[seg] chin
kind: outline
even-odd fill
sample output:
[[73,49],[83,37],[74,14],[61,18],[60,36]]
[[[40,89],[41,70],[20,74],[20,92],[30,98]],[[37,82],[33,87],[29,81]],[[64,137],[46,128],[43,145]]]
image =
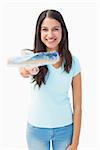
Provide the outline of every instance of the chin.
[[47,48],[51,50],[52,50],[52,51],[57,49],[57,46],[53,47],[47,45]]

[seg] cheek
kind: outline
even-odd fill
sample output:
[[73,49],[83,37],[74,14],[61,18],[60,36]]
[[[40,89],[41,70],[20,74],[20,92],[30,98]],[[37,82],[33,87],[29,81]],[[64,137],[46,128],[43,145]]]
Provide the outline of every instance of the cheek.
[[41,33],[41,41],[44,41],[46,35],[44,34],[46,33]]
[[62,37],[62,33],[59,33],[58,36],[58,40],[61,41]]
[[62,33],[60,36],[60,41],[62,38]]

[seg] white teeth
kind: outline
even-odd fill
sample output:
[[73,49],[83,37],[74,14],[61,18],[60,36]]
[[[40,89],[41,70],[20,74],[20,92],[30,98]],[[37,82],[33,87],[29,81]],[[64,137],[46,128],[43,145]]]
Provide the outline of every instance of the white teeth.
[[56,40],[54,39],[47,39],[48,42],[52,42]]

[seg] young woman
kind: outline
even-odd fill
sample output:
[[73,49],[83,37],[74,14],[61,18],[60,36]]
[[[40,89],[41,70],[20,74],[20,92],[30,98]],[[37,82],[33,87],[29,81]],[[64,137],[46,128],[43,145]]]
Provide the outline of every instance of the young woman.
[[[48,65],[42,66],[38,68],[33,68],[32,70],[28,70],[25,68],[20,68],[20,72],[23,77],[27,77],[30,75],[32,75],[33,82],[31,83],[32,89],[32,97],[29,114],[28,120],[27,131],[27,141],[29,150],[50,150],[50,141],[52,142],[52,146],[53,150],[77,150],[79,141],[81,122],[81,71],[79,62],[77,58],[71,54],[69,50],[68,41],[68,32],[64,21],[62,16],[59,11],[53,10],[44,10],[39,16],[37,21],[36,28],[33,53],[40,52],[50,52],[55,50],[59,53],[60,59],[58,62],[52,65]],[[72,112],[70,101],[68,94],[69,89],[71,84],[72,88],[73,100],[73,110]]]

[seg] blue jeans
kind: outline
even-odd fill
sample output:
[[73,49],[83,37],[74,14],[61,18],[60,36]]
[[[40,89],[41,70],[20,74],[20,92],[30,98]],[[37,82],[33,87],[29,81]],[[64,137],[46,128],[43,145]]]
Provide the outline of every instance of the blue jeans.
[[67,126],[56,128],[40,128],[33,126],[32,125],[28,123],[26,132],[26,136],[28,148],[30,150],[50,150],[50,141],[52,142],[52,146],[53,150],[66,150],[66,148],[70,145],[72,141],[73,129],[73,124]]

